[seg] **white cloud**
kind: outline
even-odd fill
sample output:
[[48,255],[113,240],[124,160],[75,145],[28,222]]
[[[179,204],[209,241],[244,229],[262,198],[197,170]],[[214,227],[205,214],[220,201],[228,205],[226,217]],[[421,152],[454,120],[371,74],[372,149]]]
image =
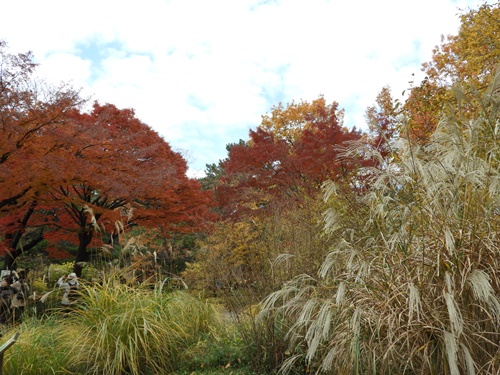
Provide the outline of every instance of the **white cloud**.
[[2,5],[2,12],[10,16],[2,19],[0,38],[6,40],[17,51],[32,50],[41,63],[40,73],[52,81],[68,80],[98,101],[135,109],[138,117],[158,131],[173,147],[185,153],[193,174],[204,169],[206,163],[215,163],[226,156],[225,144],[248,138],[248,128],[259,125],[261,116],[280,101],[313,100],[322,95],[346,108],[346,124],[364,127],[364,109],[373,103],[377,94],[384,85],[391,85],[396,96],[406,88],[414,73],[419,76],[421,63],[431,58],[433,47],[440,43],[440,34],[455,34],[459,25],[458,8],[477,7],[480,2],[469,0],[424,0],[417,2],[394,0],[369,1],[285,0],[280,1],[224,0],[150,0],[142,2],[117,0],[76,2],[57,0],[17,0]]
[[37,73],[50,82],[58,82],[62,81],[67,82],[72,82],[73,86],[78,87],[83,87],[87,86],[87,82],[91,75],[91,62],[73,54],[67,53],[57,53],[47,57],[39,67]]

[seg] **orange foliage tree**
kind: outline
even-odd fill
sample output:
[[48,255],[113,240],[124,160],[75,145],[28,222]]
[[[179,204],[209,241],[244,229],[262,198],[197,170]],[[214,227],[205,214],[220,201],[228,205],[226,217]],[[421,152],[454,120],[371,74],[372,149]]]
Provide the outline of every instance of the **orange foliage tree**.
[[77,244],[75,271],[80,274],[82,262],[89,261],[89,248],[97,232],[112,234],[126,226],[139,225],[162,228],[165,232],[176,233],[202,231],[210,216],[211,199],[208,192],[202,192],[199,182],[186,176],[187,164],[180,154],[172,150],[169,144],[147,125],[138,120],[131,109],[121,110],[112,105],[95,105],[90,113],[80,113],[79,105],[83,103],[78,93],[66,86],[51,88],[34,80],[32,74],[36,66],[30,53],[13,55],[7,51],[3,41],[0,45],[0,126],[0,230],[6,267],[11,269],[20,253],[28,251],[43,240],[49,241],[52,249],[59,240],[71,240]]
[[273,134],[276,139],[280,139],[292,144],[300,138],[304,130],[310,128],[314,128],[314,124],[321,121],[328,121],[330,117],[335,116],[337,122],[342,125],[343,119],[343,111],[339,110],[336,103],[328,105],[323,96],[310,102],[304,101],[297,102],[293,101],[285,106],[281,103],[271,109],[271,113],[263,115],[260,128]]
[[28,224],[36,213],[40,197],[47,193],[53,183],[59,176],[60,159],[57,155],[60,149],[60,142],[57,137],[58,130],[66,125],[66,114],[84,102],[76,91],[65,84],[55,88],[33,78],[36,64],[31,53],[10,54],[5,41],[0,41],[0,136],[2,140],[0,144],[0,234],[3,238],[4,246],[1,250],[6,256],[6,266],[10,269],[14,260],[23,251],[28,251],[39,243],[43,238],[43,225],[28,228]]
[[89,261],[88,248],[97,232],[116,233],[120,227],[137,225],[162,228],[165,232],[185,233],[205,230],[209,223],[211,200],[209,193],[202,191],[199,182],[186,176],[187,166],[182,156],[171,149],[170,145],[151,128],[136,118],[133,109],[119,109],[109,104],[103,106],[96,103],[91,114],[75,112],[71,114],[71,124],[66,131],[68,139],[73,139],[72,143],[67,142],[69,155],[61,175],[65,177],[52,187],[48,201],[55,209],[51,219],[51,226],[58,229],[47,234],[47,238],[59,238],[62,233],[73,233],[78,245],[74,272],[81,272],[80,262]]
[[340,190],[356,190],[366,184],[358,170],[364,165],[375,165],[366,150],[356,151],[354,146],[364,142],[365,147],[377,146],[371,138],[355,129],[350,130],[342,126],[342,113],[335,102],[327,104],[323,97],[310,103],[304,102],[275,107],[270,115],[263,116],[263,124],[250,132],[250,140],[228,145],[228,157],[217,165],[210,165],[204,185],[213,190],[221,215],[225,220],[218,222],[213,232],[199,242],[200,248],[195,263],[189,265],[183,277],[195,286],[219,289],[240,287],[251,288],[257,300],[290,277],[312,270],[319,265],[328,247],[328,239],[321,236],[321,216],[324,208],[321,188],[325,180],[334,180]]

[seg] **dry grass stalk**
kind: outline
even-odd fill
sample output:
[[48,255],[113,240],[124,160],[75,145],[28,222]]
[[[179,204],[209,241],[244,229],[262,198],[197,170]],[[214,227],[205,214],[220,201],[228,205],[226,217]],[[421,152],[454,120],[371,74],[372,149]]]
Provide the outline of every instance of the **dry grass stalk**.
[[[292,369],[294,363],[305,361],[323,373],[384,374],[458,374],[492,373],[498,370],[500,329],[500,240],[498,236],[500,225],[500,104],[498,93],[500,78],[497,74],[495,83],[487,93],[474,121],[464,122],[455,112],[444,118],[428,146],[420,147],[400,138],[398,158],[384,169],[368,171],[373,175],[373,189],[362,198],[368,213],[354,220],[351,213],[342,213],[332,207],[325,217],[325,232],[338,240],[320,267],[317,278],[304,275],[296,277],[266,299],[261,316],[280,311],[295,322],[289,334],[294,350],[283,367],[284,371]],[[326,196],[334,200],[339,198],[334,184],[325,184]]]

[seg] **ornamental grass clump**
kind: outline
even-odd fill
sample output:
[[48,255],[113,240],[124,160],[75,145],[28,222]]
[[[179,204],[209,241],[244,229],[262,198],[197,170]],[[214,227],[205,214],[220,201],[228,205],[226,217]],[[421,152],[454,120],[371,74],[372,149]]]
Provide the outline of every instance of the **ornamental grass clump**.
[[[396,158],[383,169],[365,171],[373,176],[371,189],[365,196],[352,198],[360,208],[356,211],[357,217],[332,208],[325,217],[325,232],[337,240],[316,275],[296,277],[266,299],[261,314],[283,313],[295,323],[288,333],[290,352],[282,367],[285,372],[304,362],[320,373],[339,374],[491,374],[500,372],[500,185],[500,75],[498,74],[483,99],[481,108],[472,108],[466,98],[459,95],[459,108],[465,108],[469,117],[472,110],[476,113],[474,120],[465,120],[457,113],[450,113],[443,119],[428,145],[418,146],[405,139],[400,139]],[[325,185],[326,197],[336,206],[342,199],[337,193],[333,182]]]
[[159,285],[152,290],[150,284],[134,288],[116,282],[111,279],[101,285],[85,286],[81,293],[79,304],[69,315],[71,322],[67,327],[66,335],[67,341],[71,343],[70,354],[77,368],[85,367],[85,373],[94,374],[126,374],[165,373],[174,369],[184,350],[198,341],[200,336],[208,333],[214,318],[212,307],[184,292],[164,292]]
[[71,359],[68,355],[68,347],[65,342],[64,335],[65,327],[61,324],[58,316],[46,316],[42,319],[38,319],[34,317],[25,318],[21,324],[12,328],[4,333],[2,342],[12,337],[16,332],[20,333],[16,343],[5,352],[5,359],[3,365],[3,374],[10,374],[38,375],[53,374],[68,374],[68,369],[72,366]]

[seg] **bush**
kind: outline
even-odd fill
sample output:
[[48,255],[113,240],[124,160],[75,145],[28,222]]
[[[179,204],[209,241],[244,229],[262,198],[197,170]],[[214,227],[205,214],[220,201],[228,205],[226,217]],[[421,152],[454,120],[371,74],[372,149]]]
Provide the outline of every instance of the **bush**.
[[41,279],[36,279],[32,281],[30,285],[31,293],[41,294],[45,293],[48,289],[46,282],[45,282]]
[[320,265],[328,247],[329,239],[321,235],[322,211],[325,207],[321,199],[304,198],[299,207],[295,202],[291,203],[285,202],[267,211],[265,215],[240,219],[236,222],[228,220],[218,223],[211,234],[198,242],[200,249],[196,255],[194,263],[188,263],[186,271],[182,275],[185,281],[192,287],[205,291],[210,290],[218,297],[231,297],[233,291],[238,290],[254,298],[250,300],[246,298],[250,304],[258,303],[265,296],[278,288],[292,276],[313,271]]
[[[49,267],[47,273],[47,282],[50,287],[56,283],[61,276],[67,275],[73,272],[74,262],[64,262],[66,263],[56,264],[52,263]],[[88,263],[83,266],[81,278],[91,281],[97,280],[98,276],[98,270],[91,264]]]
[[73,272],[73,262],[65,262],[67,263],[56,264],[52,263],[49,267],[47,273],[47,282],[49,286],[49,287],[55,285],[55,284],[61,276],[67,275],[72,272]]

